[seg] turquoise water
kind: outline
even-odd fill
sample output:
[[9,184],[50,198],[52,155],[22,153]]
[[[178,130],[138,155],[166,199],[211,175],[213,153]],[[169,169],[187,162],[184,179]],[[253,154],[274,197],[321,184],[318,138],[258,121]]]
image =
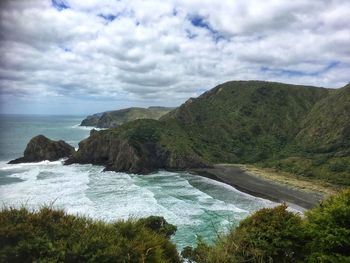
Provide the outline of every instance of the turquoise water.
[[0,199],[3,204],[9,206],[19,206],[24,204],[29,207],[34,209],[46,204],[65,209],[68,213],[86,215],[93,218],[111,221],[118,219],[137,218],[152,215],[160,215],[165,217],[168,222],[177,225],[178,230],[173,238],[179,249],[188,245],[194,245],[199,235],[210,243],[214,240],[217,234],[237,225],[239,221],[259,208],[275,206],[272,202],[245,194],[227,185],[209,179],[184,173],[178,173],[162,171],[149,175],[131,175],[123,173],[107,172],[102,172],[103,167],[90,165],[76,165],[64,166],[61,161],[10,165],[5,163],[11,159],[21,156],[27,142],[35,135],[42,134],[52,139],[62,139],[78,148],[78,142],[89,135],[89,129],[77,126],[83,117],[59,116],[18,116],[0,115]]

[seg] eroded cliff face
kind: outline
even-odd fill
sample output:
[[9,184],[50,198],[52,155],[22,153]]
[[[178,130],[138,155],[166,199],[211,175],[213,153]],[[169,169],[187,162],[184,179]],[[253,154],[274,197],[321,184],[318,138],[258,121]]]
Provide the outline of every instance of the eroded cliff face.
[[14,160],[10,161],[9,164],[21,163],[26,162],[39,162],[45,160],[54,161],[62,158],[69,157],[75,152],[74,147],[61,140],[59,141],[53,141],[42,135],[37,136],[32,138],[29,142],[24,152],[24,156]]
[[106,167],[106,170],[131,173],[144,174],[150,173],[161,169],[176,170],[180,170],[195,167],[207,167],[207,164],[194,156],[177,156],[176,154],[169,151],[157,141],[135,142],[127,138],[123,138],[107,131],[92,131],[90,137],[80,142],[78,151],[66,161],[66,164],[70,164],[74,163],[102,165]]

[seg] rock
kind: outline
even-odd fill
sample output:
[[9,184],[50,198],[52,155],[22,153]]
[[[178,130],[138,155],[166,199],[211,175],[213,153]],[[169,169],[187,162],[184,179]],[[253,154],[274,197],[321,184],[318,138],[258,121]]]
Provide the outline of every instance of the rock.
[[24,156],[20,158],[10,161],[9,164],[12,164],[28,162],[39,162],[45,160],[54,161],[62,158],[71,156],[75,151],[74,147],[61,140],[59,141],[53,141],[42,135],[37,136],[32,138],[28,144],[24,152]]

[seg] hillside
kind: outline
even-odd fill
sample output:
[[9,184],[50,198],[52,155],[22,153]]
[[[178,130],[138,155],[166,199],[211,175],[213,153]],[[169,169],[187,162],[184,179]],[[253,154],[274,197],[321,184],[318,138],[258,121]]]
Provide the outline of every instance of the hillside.
[[125,123],[131,121],[139,119],[158,119],[165,114],[174,109],[173,108],[163,107],[151,107],[145,108],[134,107],[113,111],[109,111],[95,114],[91,115],[86,118],[81,122],[80,126],[91,126],[99,128],[111,128],[116,127]]
[[195,99],[191,99],[174,111],[162,117],[163,122],[174,118],[187,133],[193,142],[195,148],[202,154],[204,158],[213,162],[253,162],[272,157],[278,156],[280,152],[294,137],[298,133],[301,122],[317,102],[328,95],[329,90],[315,87],[290,85],[286,84],[256,81],[231,81],[218,86]]
[[273,168],[312,178],[318,178],[341,185],[350,184],[349,171],[350,164],[349,151],[349,107],[350,103],[348,86],[338,90],[296,85],[258,81],[232,81],[220,85],[196,98],[192,98],[176,109],[163,116],[159,121],[151,120],[137,120],[107,131],[95,132],[88,138],[80,143],[79,151],[66,163],[88,163],[101,164],[112,170],[141,173],[148,173],[158,169],[182,169],[209,166],[216,163],[254,163],[260,166]]
[[340,89],[331,91],[330,95],[321,100],[317,103],[315,105],[302,123],[301,129],[297,135],[296,139],[308,151],[324,153],[344,151],[344,154],[350,154],[350,95],[350,83],[348,85]]
[[329,95],[317,102],[305,118],[301,122],[300,129],[294,139],[285,149],[283,158],[261,162],[260,165],[267,167],[272,167],[279,171],[285,171],[305,177],[319,179],[340,185],[350,185],[350,84],[340,89],[330,91]]

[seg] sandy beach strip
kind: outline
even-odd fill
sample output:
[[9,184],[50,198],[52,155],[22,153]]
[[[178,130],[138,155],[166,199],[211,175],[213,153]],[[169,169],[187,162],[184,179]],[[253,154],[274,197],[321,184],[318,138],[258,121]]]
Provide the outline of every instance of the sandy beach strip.
[[191,169],[190,173],[195,174],[219,181],[230,185],[243,192],[259,197],[282,203],[283,202],[287,203],[290,207],[308,209],[312,208],[319,204],[324,198],[324,194],[318,192],[304,191],[300,189],[293,188],[284,184],[278,183],[246,172],[238,167],[230,165],[218,164],[211,168],[205,168]]

